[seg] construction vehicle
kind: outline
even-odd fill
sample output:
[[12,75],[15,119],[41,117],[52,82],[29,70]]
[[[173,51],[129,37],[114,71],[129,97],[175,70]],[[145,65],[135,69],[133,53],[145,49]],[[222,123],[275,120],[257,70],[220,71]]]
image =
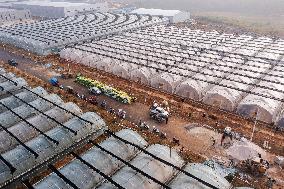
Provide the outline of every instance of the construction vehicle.
[[154,103],[150,109],[150,110],[149,114],[151,118],[156,120],[160,123],[166,121],[168,119],[169,115],[168,111],[167,111],[163,108],[157,105],[159,104],[155,103]]
[[8,59],[8,64],[12,66],[17,66],[18,64],[14,59],[10,59],[9,61]]

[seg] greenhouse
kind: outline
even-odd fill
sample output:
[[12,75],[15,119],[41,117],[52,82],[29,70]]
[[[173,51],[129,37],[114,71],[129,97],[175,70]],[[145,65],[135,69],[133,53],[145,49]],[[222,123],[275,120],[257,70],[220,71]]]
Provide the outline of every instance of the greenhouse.
[[[197,164],[191,163],[185,166],[184,162],[175,150],[170,150],[169,147],[158,144],[147,146],[147,142],[135,131],[128,129],[122,129],[98,144],[93,143],[93,147],[58,170],[63,176],[52,173],[32,186],[37,189],[50,188],[70,188],[70,181],[77,187],[82,189],[101,188],[116,188],[113,184],[115,183],[119,186],[129,189],[136,188],[157,188],[161,188],[161,182],[172,188],[209,188],[191,177],[187,176],[172,166],[183,167],[183,170],[221,189],[228,189],[232,187],[227,180],[221,176],[215,170],[208,166],[201,164]],[[98,170],[109,177],[112,183],[107,181],[102,175],[97,172]],[[169,163],[170,165],[165,164],[157,158],[160,158],[164,161]],[[139,147],[132,147],[136,145]]]
[[210,105],[217,106],[221,108],[229,111],[233,111],[238,104],[241,99],[246,95],[244,92],[236,90],[234,89],[240,89],[245,91],[249,91],[253,88],[255,83],[258,83],[259,79],[264,72],[265,74],[272,65],[266,64],[259,64],[257,71],[258,72],[254,72],[256,67],[252,66],[253,62],[247,62],[232,72],[234,73],[229,75],[219,83],[222,86],[216,86],[210,89],[204,97],[203,102]]
[[[14,77],[10,79],[12,80],[12,82],[10,81],[4,81],[0,83],[0,95],[2,95],[6,93],[8,91],[14,91],[20,89],[22,87],[27,85],[27,82],[22,78],[18,78]],[[17,83],[17,85],[14,84]]]
[[236,50],[236,53],[240,53],[240,54],[252,56],[255,55],[264,48],[272,44],[273,42],[274,41],[270,38],[264,37],[260,37],[258,38],[254,38],[254,39],[247,42],[245,46],[242,46]]
[[[130,164],[138,168],[146,173],[151,176],[164,183],[170,179],[175,173],[175,170],[171,167],[166,165],[143,153],[139,153],[130,163]],[[159,184],[154,182],[142,175],[138,173],[129,167],[125,166],[112,176],[112,179],[118,183],[123,187],[128,189],[133,188],[147,189],[151,188],[153,189],[160,188]],[[147,151],[162,159],[174,164],[179,167],[182,167],[183,163],[184,163],[175,150],[172,151],[170,156],[170,150],[168,147],[157,144],[155,144],[148,147]],[[111,188],[116,188],[110,183],[104,183],[98,188],[102,189]]]
[[[7,111],[5,112],[0,114],[0,119],[1,125],[7,128],[8,128],[20,121],[21,121],[21,118],[17,116],[13,113],[11,111]],[[27,104],[24,104],[20,106],[13,109],[11,110],[16,113],[23,118],[28,118],[37,114],[41,114],[33,108]],[[37,109],[41,111],[45,111],[50,109],[54,106],[52,105],[54,104],[46,103],[46,100],[40,98],[28,103]],[[55,103],[59,105],[63,103],[62,99],[57,95],[55,94],[50,94],[46,96],[43,96],[50,101]]]
[[[90,169],[84,164],[78,160],[74,160],[62,168],[61,167],[60,172],[70,180],[72,180],[79,188],[84,189],[90,189],[96,187],[103,179],[103,177],[97,173],[94,172]],[[81,157],[90,164],[104,172],[104,174],[110,175],[114,173],[123,166],[123,163],[119,161],[115,158],[102,151],[98,148],[94,147],[86,152]],[[129,160],[135,156],[136,156],[139,151],[137,149],[125,144],[117,139],[110,137],[99,144],[100,146],[116,155],[125,160]],[[51,188],[49,189],[56,188],[59,186],[62,188],[69,188],[68,184],[63,181],[57,176],[55,174],[51,174],[35,185],[34,187],[40,189]],[[129,129],[125,129],[116,133],[116,135],[141,147],[145,147],[147,144],[145,140],[139,135],[135,132]]]
[[101,58],[103,59],[96,61],[98,62],[96,62],[91,65],[97,68],[97,69],[105,71],[111,73],[113,69],[113,67],[117,64],[119,64],[119,61],[117,60],[113,60],[112,58],[106,57]]
[[114,63],[112,70],[112,72],[113,74],[126,79],[130,79],[131,77],[130,73],[134,70],[139,69],[139,66],[138,66],[134,64],[130,64],[123,62],[121,63]]
[[252,36],[248,36],[244,35],[236,36],[230,35],[229,34],[228,39],[224,39],[220,45],[216,45],[215,50],[226,52],[232,52],[236,49],[243,45],[253,38]]
[[150,85],[150,78],[151,78],[157,74],[156,70],[155,69],[151,69],[146,67],[142,67],[139,69],[134,70],[130,73],[131,75],[131,80],[147,85]]
[[[3,73],[4,76],[10,79],[14,78],[16,76],[14,74],[10,72],[8,73],[7,73],[3,71],[2,71],[1,75]],[[5,82],[6,82],[6,79],[1,77],[0,79],[0,83]]]
[[282,110],[277,117],[276,124],[277,127],[283,131],[284,127],[284,110]]
[[[227,189],[231,188],[231,186],[229,182],[210,167],[206,165],[195,163],[190,163],[183,169],[190,173],[199,178],[211,184],[217,188],[222,189]],[[171,182],[169,186],[172,188],[177,189],[208,189],[211,188],[204,185],[190,177],[189,177],[182,173],[179,173],[176,178],[174,178]]]
[[284,76],[283,72],[277,71],[277,67],[275,67],[274,70],[270,71],[267,76],[262,79],[264,80],[260,82],[257,87],[251,91],[255,94],[250,94],[245,97],[240,103],[238,107],[237,112],[242,115],[248,117],[255,118],[261,121],[268,123],[276,122],[277,115],[282,107],[281,103],[276,99],[284,99],[284,93],[278,90],[283,88],[284,80],[283,78]]
[[284,41],[283,39],[279,39],[275,41],[268,47],[270,48],[266,48],[262,51],[256,55],[256,57],[263,58],[267,58],[275,60],[279,60],[283,54],[284,48]]
[[[183,81],[183,77],[175,74],[163,73],[161,75],[154,77],[151,81],[151,86],[158,89],[165,91],[169,93],[173,93],[177,85],[180,84],[181,81]],[[185,70],[184,74],[188,73]]]
[[[216,83],[218,83],[221,81],[221,77],[225,77],[223,76],[226,74],[222,71],[229,71],[231,69],[228,67],[223,67],[225,68],[221,71],[219,71],[219,67],[214,65],[215,66],[210,66],[202,70],[202,73],[199,73],[193,76],[194,79],[189,79],[184,81],[184,83],[181,83],[181,85],[177,87],[177,92],[178,90],[180,91],[182,86],[185,91],[179,92],[181,93],[185,93],[187,98],[190,98],[194,100],[201,100],[209,89]],[[187,86],[184,85],[186,84]]]
[[40,21],[32,23],[18,24],[0,28],[0,34],[1,42],[10,44],[41,55],[46,55],[53,52],[58,52],[59,50],[67,45],[73,44],[82,41],[84,41],[124,31],[160,23],[166,23],[168,19],[149,16],[139,16],[132,14],[128,15],[124,14],[102,13],[89,13],[62,18]]
[[84,137],[92,133],[100,131],[102,135],[104,124],[103,120],[98,120],[98,115],[92,112],[88,112],[81,115],[81,117],[96,124],[93,125],[87,124],[76,118],[71,119],[64,124],[66,128],[68,128],[77,132],[77,135],[73,135],[63,127],[57,127],[45,133],[55,141],[59,141],[58,146],[51,143],[49,139],[42,135],[38,136],[27,142],[25,144],[36,153],[39,154],[37,158],[24,147],[22,146],[18,146],[15,148],[2,154],[3,158],[9,161],[12,166],[16,168],[16,170],[12,175],[9,168],[2,162],[0,162],[0,183],[19,175],[38,165],[42,163],[48,159],[61,152],[65,149],[70,147],[74,143],[78,142]]
[[[17,107],[18,107],[23,104],[23,102],[19,100],[15,97],[11,96],[4,98],[0,100],[1,104],[2,103],[9,108],[13,109]],[[26,102],[30,102],[36,100],[38,97],[35,95],[26,91],[24,91],[17,94],[15,95]],[[31,91],[41,96],[46,96],[47,94],[47,92],[41,87],[38,87],[31,89]],[[5,107],[1,106],[0,107],[0,113],[2,113],[8,110]]]
[[[15,136],[23,142],[26,142],[38,136],[40,134],[26,123],[24,122],[20,122],[9,128],[9,131],[13,133]],[[46,132],[59,125],[56,122],[52,121],[47,117],[41,114],[35,116],[28,119],[27,120],[30,124],[35,125],[43,132]],[[5,152],[14,148],[18,145],[14,138],[9,135],[9,134],[2,130],[1,132],[0,130],[0,153],[1,153]],[[45,112],[45,114],[51,117],[56,118],[57,121],[63,124],[73,117],[72,114],[68,113],[64,110],[61,109],[57,107],[54,108],[49,110]],[[82,112],[79,108],[78,106],[73,103],[69,102],[70,103],[64,104],[62,106],[63,108],[68,110],[76,114],[76,115],[80,115]]]

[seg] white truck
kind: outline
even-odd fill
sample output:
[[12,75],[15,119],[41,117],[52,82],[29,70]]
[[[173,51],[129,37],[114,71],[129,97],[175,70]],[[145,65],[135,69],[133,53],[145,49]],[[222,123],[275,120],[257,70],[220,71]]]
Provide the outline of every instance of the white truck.
[[150,117],[156,120],[160,123],[167,120],[169,116],[169,112],[167,111],[163,108],[158,106],[158,104],[154,103],[152,107],[151,106],[150,111],[149,113]]

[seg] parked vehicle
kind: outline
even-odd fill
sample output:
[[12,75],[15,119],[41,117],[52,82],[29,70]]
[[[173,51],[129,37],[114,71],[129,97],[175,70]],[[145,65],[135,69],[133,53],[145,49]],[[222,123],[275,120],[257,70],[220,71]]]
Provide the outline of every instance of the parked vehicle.
[[59,87],[59,82],[57,78],[53,77],[49,79],[49,81],[52,86],[56,86]]
[[164,108],[160,107],[155,103],[150,109],[149,116],[150,114],[150,117],[156,120],[160,123],[167,120],[169,116],[169,114]]
[[92,88],[89,88],[90,93],[95,95],[99,95],[103,93],[102,92],[99,88],[95,87],[90,87]]
[[14,59],[10,59],[9,61],[8,59],[8,64],[12,66],[17,66],[18,64]]

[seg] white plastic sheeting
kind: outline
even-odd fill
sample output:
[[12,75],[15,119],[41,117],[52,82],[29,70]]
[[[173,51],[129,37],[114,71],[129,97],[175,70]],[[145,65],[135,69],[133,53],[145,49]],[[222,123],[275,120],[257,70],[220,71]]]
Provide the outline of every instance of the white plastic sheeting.
[[266,48],[265,48],[257,54],[257,57],[264,58],[268,58],[272,59],[277,60],[283,55],[284,47],[284,41],[283,39],[279,39],[277,40]]
[[9,161],[16,170],[13,175],[10,173],[10,169],[0,160],[0,184],[27,171],[45,161],[69,147],[76,142],[77,142],[89,135],[95,133],[95,137],[101,135],[106,127],[105,122],[95,113],[91,112],[87,112],[80,116],[81,117],[93,123],[92,125],[81,120],[76,117],[71,119],[63,124],[67,127],[75,131],[77,131],[77,135],[72,134],[71,132],[60,126],[53,129],[45,133],[53,139],[59,141],[59,143],[57,146],[42,135],[39,136],[25,143],[29,147],[40,155],[37,158],[26,149],[22,146],[18,146],[12,150],[2,154],[3,158]]
[[[2,103],[9,108],[13,109],[23,104],[23,102],[15,97],[11,96],[8,97],[0,100],[1,104]],[[30,102],[38,98],[36,95],[31,93],[27,91],[23,91],[23,92],[16,94],[16,96],[26,102]],[[47,92],[41,87],[38,87],[31,89],[31,91],[41,96],[46,96],[47,94]],[[0,107],[0,113],[2,113],[8,110],[5,107],[1,106]]]
[[126,79],[130,79],[131,77],[130,73],[134,70],[139,69],[139,66],[135,65],[136,64],[131,64],[123,62],[122,63],[118,63],[113,65],[112,72],[114,74],[121,77]]
[[[70,180],[77,186],[82,189],[90,189],[95,187],[99,183],[103,180],[103,177],[78,160],[74,160],[59,170],[62,174]],[[122,162],[113,157],[112,157],[99,149],[95,147],[86,152],[80,157],[107,175],[109,175],[113,173],[122,166],[124,165]],[[127,161],[139,152],[138,149],[124,143],[112,137],[111,137],[101,142],[100,146],[109,151],[110,151],[121,158]],[[60,187],[61,188],[70,188],[70,186],[59,178],[56,174],[51,174],[35,185],[34,187],[38,189],[43,189],[47,188],[51,189]],[[116,133],[116,135],[141,147],[146,147],[147,143],[141,136],[134,131],[129,129],[125,129]]]
[[157,73],[153,70],[155,69],[151,69],[144,67],[140,67],[142,68],[134,70],[129,74],[131,74],[131,78],[133,81],[141,83],[146,85],[150,85],[150,83],[149,78],[155,74],[153,73]]
[[159,64],[154,63],[149,65],[152,67],[154,68],[152,68],[142,67],[138,69],[132,71],[131,74],[131,79],[137,82],[142,82],[140,83],[150,85],[151,83],[151,78],[155,77],[156,76],[161,73],[159,70],[155,69],[156,68],[163,69],[163,70],[167,68],[163,65],[161,65]]
[[[235,70],[236,74],[229,75],[224,79],[219,84],[229,87],[218,86],[218,85],[210,89],[204,97],[203,102],[210,105],[217,106],[221,108],[229,111],[233,111],[239,102],[246,93],[242,92],[243,91],[232,89],[235,88],[243,90],[249,91],[253,88],[253,84],[258,83],[259,79],[261,75],[267,72],[271,65],[267,64],[260,64],[257,62],[251,61],[253,62],[248,62],[241,66],[239,71]],[[251,64],[257,64],[258,69],[256,70],[254,66],[251,66]]]
[[[0,121],[1,125],[7,128],[10,127],[20,121],[21,121],[21,119],[13,113],[11,111],[7,111],[0,114]],[[26,104],[24,104],[20,106],[13,109],[13,111],[19,115],[23,118],[27,118],[41,113],[34,109],[30,106]],[[43,99],[39,98],[29,103],[31,105],[41,111],[45,111],[51,109],[54,105],[50,103],[48,103]],[[55,94],[50,94],[44,97],[50,101],[55,103],[59,105],[63,103],[62,99],[57,95]]]
[[[10,78],[13,82],[10,81],[7,81],[0,83],[0,95],[2,95],[6,93],[8,91],[14,91],[19,89],[24,86],[27,86],[27,82],[22,78]],[[16,86],[15,84],[16,82],[18,84]],[[14,82],[13,84],[14,81],[15,83]]]
[[[192,76],[196,79],[192,79],[190,78],[186,79],[177,86],[175,93],[179,95],[184,97],[189,98],[196,100],[201,100],[209,89],[215,85],[210,83],[210,82],[219,83],[222,79],[222,77],[224,77],[229,74],[228,71],[232,71],[240,66],[243,62],[242,60],[237,58],[231,57],[225,57],[221,60],[218,60],[214,61],[215,64],[210,65],[210,60],[207,64],[203,65],[204,67],[200,69],[200,73],[195,74]],[[211,55],[216,59],[220,58],[220,56],[215,55]],[[208,55],[207,58],[205,57],[208,62]]]
[[243,46],[236,50],[235,52],[238,53],[245,55],[254,56],[252,55],[257,55],[259,51],[261,51],[272,43],[274,41],[270,38],[264,37],[258,37],[260,38],[256,38],[247,42],[246,45]]
[[[168,166],[144,153],[140,153],[138,156],[133,159],[130,163],[134,166],[143,171],[149,175],[164,183],[170,179],[174,175],[175,171],[172,167]],[[143,189],[156,189],[161,188],[161,186],[137,172],[132,169],[132,168],[125,166],[111,177],[113,180],[125,188],[130,189],[136,188]],[[169,147],[163,146],[158,144],[154,144],[147,148],[147,151],[162,159],[171,163],[181,168],[184,162],[180,157],[175,150],[171,149],[171,153]],[[115,188],[111,183],[103,183],[98,189]]]
[[81,59],[81,64],[91,67],[97,68],[95,67],[97,66],[94,66],[96,63],[97,62],[100,60],[100,57],[97,55],[92,54],[87,52],[85,52],[85,56]]
[[[192,79],[188,79],[186,80],[178,86],[177,90],[179,90],[181,94],[186,94],[186,97],[189,98],[196,100],[199,100],[203,98],[203,97],[206,93],[213,85],[210,83],[208,82],[215,82],[217,83],[221,81],[221,78],[215,77],[217,76],[221,77],[225,75],[226,74],[222,71],[218,71],[218,66],[215,66],[215,65],[201,71],[204,73],[199,73],[193,76],[197,79],[196,80]],[[223,69],[225,70],[223,71],[228,71],[231,69],[228,67]],[[181,91],[181,90],[185,90],[186,91]]]
[[0,67],[0,74],[2,74],[6,73],[6,70]]
[[[224,178],[216,172],[210,167],[206,165],[195,163],[189,163],[184,169],[184,170],[214,186],[220,189],[230,189],[231,187],[230,183]],[[208,187],[199,182],[193,178],[192,178],[188,176],[183,173],[179,173],[175,179],[171,182],[169,186],[174,189],[208,189],[211,187]]]
[[224,40],[221,44],[216,46],[214,49],[221,51],[228,52],[232,52],[242,46],[254,37],[250,36],[242,35],[238,36],[234,36],[230,35],[229,38],[230,39]]
[[[281,103],[279,103],[279,101],[272,99],[271,98],[275,98],[282,99],[284,98],[284,94],[281,92],[276,91],[283,88],[284,80],[284,76],[283,72],[273,70],[269,73],[276,76],[267,76],[263,78],[269,81],[262,81],[257,85],[259,85],[263,87],[263,88],[258,87],[253,89],[252,92],[270,97],[272,97],[268,98],[252,94],[250,94],[243,99],[240,103],[237,110],[238,113],[244,116],[249,117],[255,118],[259,120],[267,123],[271,123],[276,121],[276,118],[279,112],[281,107]],[[274,81],[274,83],[270,82],[270,81]],[[270,88],[265,88],[268,87]]]
[[284,110],[282,110],[277,117],[276,122],[277,127],[281,128],[282,132],[284,129]]
[[[15,77],[15,75],[14,74],[10,72],[8,73],[4,71],[3,72],[2,74],[0,71],[0,74],[8,78],[9,79],[11,79]],[[0,83],[6,82],[8,80],[5,78],[0,76]]]
[[[173,93],[175,89],[178,84],[183,81],[184,77],[179,75],[168,73],[162,73],[162,74],[156,77],[151,80],[151,86],[167,92],[172,93]],[[185,71],[180,71],[184,73],[181,73],[185,75],[189,72]]]
[[[28,125],[24,122],[21,122],[9,128],[8,130],[16,136],[20,141],[24,142],[28,141],[37,136],[40,134],[34,129]],[[59,125],[55,122],[47,117],[47,116],[41,114],[33,117],[29,119],[27,119],[28,122],[43,132],[46,132],[51,129]],[[5,131],[0,131],[0,153],[13,149],[17,145],[18,145],[17,141],[13,138]],[[67,121],[71,118],[75,116],[57,107],[54,108],[45,112],[45,114],[58,121],[58,122],[63,124],[63,123]],[[71,103],[63,104],[62,106],[63,108],[72,112],[77,115],[80,115],[82,112],[78,106],[73,103],[69,102]]]

